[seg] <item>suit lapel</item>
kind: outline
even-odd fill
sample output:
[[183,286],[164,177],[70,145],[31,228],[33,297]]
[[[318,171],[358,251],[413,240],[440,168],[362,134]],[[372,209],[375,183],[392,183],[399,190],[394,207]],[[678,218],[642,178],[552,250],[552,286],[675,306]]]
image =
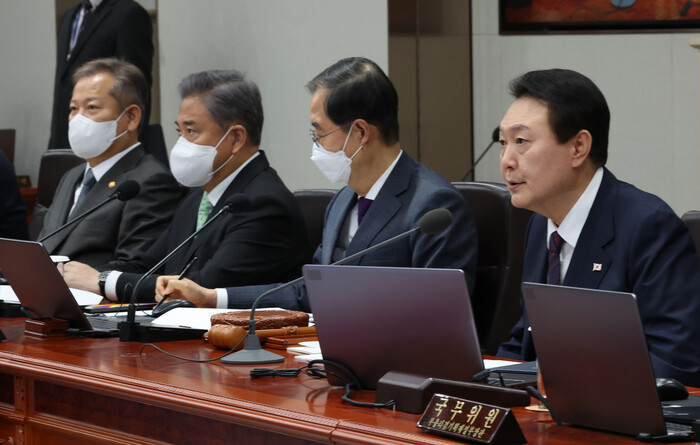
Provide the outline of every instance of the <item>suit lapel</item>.
[[78,5],[68,10],[64,20],[59,31],[58,40],[57,62],[59,77],[63,77],[70,63],[67,59],[70,45],[70,40],[73,22],[81,6],[79,3]]
[[[91,36],[98,28],[100,24],[109,14],[113,6],[113,0],[105,0],[96,10],[86,15],[83,20],[83,27],[78,36],[78,38],[69,61],[66,65],[66,69],[71,65],[71,61],[76,59],[77,55],[82,49]],[[76,17],[73,14],[73,19]],[[71,26],[73,22],[71,19]]]
[[612,262],[611,258],[605,250],[605,246],[614,239],[615,233],[613,215],[608,209],[613,209],[617,193],[616,181],[613,175],[606,169],[597,195],[581,233],[563,284],[567,286],[597,289],[610,267]]
[[[236,177],[227,188],[210,213],[207,221],[216,215],[223,207],[231,196],[238,193],[242,193],[251,180],[263,170],[270,166],[263,151],[260,151],[260,155],[251,161]],[[182,269],[193,256],[197,250],[206,240],[211,239],[211,237],[204,234],[195,238],[183,255],[179,256],[176,261],[177,269]],[[196,224],[197,214],[203,191],[198,196],[193,211],[188,212],[188,222],[184,227],[187,231],[182,233],[177,239],[183,240],[192,234]],[[209,232],[217,229],[217,227],[208,227],[205,231]],[[218,229],[221,230],[220,226],[221,222],[217,222]],[[234,216],[237,210],[233,209],[232,213]],[[192,224],[189,223],[190,215],[192,219]]]
[[[82,165],[73,169],[66,174],[65,183],[69,190],[66,190],[66,193],[60,193],[56,195],[51,205],[54,209],[56,215],[52,222],[54,226],[50,228],[54,230],[66,223],[68,219],[68,215],[73,202],[75,189],[82,178],[85,167],[86,166]],[[64,229],[47,239],[44,243],[48,251],[53,251],[56,247],[60,245],[77,224],[75,224]]]
[[[406,153],[402,153],[399,160],[370,207],[347,249],[346,255],[350,255],[360,251],[370,246],[378,235],[401,208],[402,204],[398,197],[408,189],[412,174],[417,165]],[[361,263],[362,259],[357,262]]]
[[[124,174],[137,166],[145,154],[144,149],[140,146],[135,148],[120,160],[102,176],[85,198],[75,209],[73,213],[73,217],[77,216],[107,199],[125,179]],[[67,223],[68,212],[72,205],[75,188],[82,179],[84,170],[81,170],[75,179],[73,187],[68,195],[63,221]],[[81,223],[79,222],[67,228],[62,231],[62,235],[57,234],[57,245],[75,229]]]
[[321,264],[331,264],[332,260],[332,256],[337,240],[346,218],[347,214],[355,203],[355,192],[349,187],[343,187],[334,200],[333,207],[334,210],[328,214],[328,218],[323,229],[322,241]]

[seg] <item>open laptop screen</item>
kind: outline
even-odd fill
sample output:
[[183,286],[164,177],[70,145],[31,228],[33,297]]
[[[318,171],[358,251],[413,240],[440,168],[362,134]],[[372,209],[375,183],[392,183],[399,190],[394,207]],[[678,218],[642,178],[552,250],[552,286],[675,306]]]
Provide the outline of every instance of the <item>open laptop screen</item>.
[[[314,265],[307,265],[302,269],[324,359],[340,362],[352,370],[365,388],[375,388],[378,380],[388,371],[399,371],[424,376],[467,381],[484,368],[465,279],[462,270]],[[329,382],[334,385],[345,384],[342,380],[329,376]]]

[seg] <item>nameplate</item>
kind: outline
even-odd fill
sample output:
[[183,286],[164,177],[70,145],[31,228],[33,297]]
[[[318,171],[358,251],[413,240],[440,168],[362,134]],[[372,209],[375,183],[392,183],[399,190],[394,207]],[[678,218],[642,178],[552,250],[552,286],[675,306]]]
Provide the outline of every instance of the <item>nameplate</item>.
[[527,442],[511,410],[507,408],[476,402],[441,394],[435,394],[429,403],[417,425],[424,430],[433,433],[448,436],[472,443],[481,444],[523,444]]

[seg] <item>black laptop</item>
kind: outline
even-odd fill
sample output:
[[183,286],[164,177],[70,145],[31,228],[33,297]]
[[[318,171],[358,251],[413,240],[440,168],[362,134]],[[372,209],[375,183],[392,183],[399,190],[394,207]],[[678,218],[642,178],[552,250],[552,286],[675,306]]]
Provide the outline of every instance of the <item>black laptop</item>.
[[[343,364],[354,372],[364,388],[375,389],[379,379],[389,371],[468,382],[484,367],[464,274],[462,270],[318,265],[305,265],[303,272],[323,358]],[[535,371],[531,375],[505,374],[507,386],[516,387],[526,382],[536,383]],[[328,380],[333,385],[343,385],[344,381],[331,375]],[[493,383],[500,384],[498,378],[494,376]]]
[[70,328],[81,335],[96,336],[119,336],[117,325],[120,320],[116,317],[98,316],[86,316],[83,312],[42,244],[38,242],[17,240],[0,238],[0,267],[17,296],[23,308],[30,317],[35,319],[48,318],[54,318],[66,320],[70,323]]
[[[677,434],[684,435],[690,430],[689,426],[665,422],[656,387],[656,383],[634,294],[591,289],[586,289],[530,283],[522,283],[522,292],[548,400],[561,421],[576,425],[635,436],[642,433],[652,436],[660,436]],[[685,416],[688,424],[693,416]]]

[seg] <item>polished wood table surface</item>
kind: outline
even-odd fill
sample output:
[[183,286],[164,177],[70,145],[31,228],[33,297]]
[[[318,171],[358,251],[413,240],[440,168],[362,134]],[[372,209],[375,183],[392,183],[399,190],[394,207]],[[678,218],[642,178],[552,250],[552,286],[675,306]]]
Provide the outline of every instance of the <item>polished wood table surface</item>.
[[[225,365],[218,361],[207,363],[183,362],[148,347],[139,355],[140,343],[121,343],[117,338],[95,339],[64,336],[42,339],[23,334],[24,319],[0,319],[0,327],[8,339],[0,343],[0,443],[29,444],[131,444],[135,443],[288,444],[327,443],[350,444],[446,444],[458,442],[424,433],[415,426],[420,416],[391,410],[353,407],[341,402],[342,390],[302,374],[295,378],[278,377],[251,379],[249,372],[254,366]],[[529,443],[542,444],[605,443],[611,444],[636,443],[632,438],[567,426],[557,427],[548,415],[515,408],[514,413]],[[167,351],[194,358],[213,358],[222,352],[198,340],[159,343]],[[267,367],[289,368],[303,366],[288,355],[285,362]],[[354,395],[358,400],[373,401],[374,392],[366,391]]]

